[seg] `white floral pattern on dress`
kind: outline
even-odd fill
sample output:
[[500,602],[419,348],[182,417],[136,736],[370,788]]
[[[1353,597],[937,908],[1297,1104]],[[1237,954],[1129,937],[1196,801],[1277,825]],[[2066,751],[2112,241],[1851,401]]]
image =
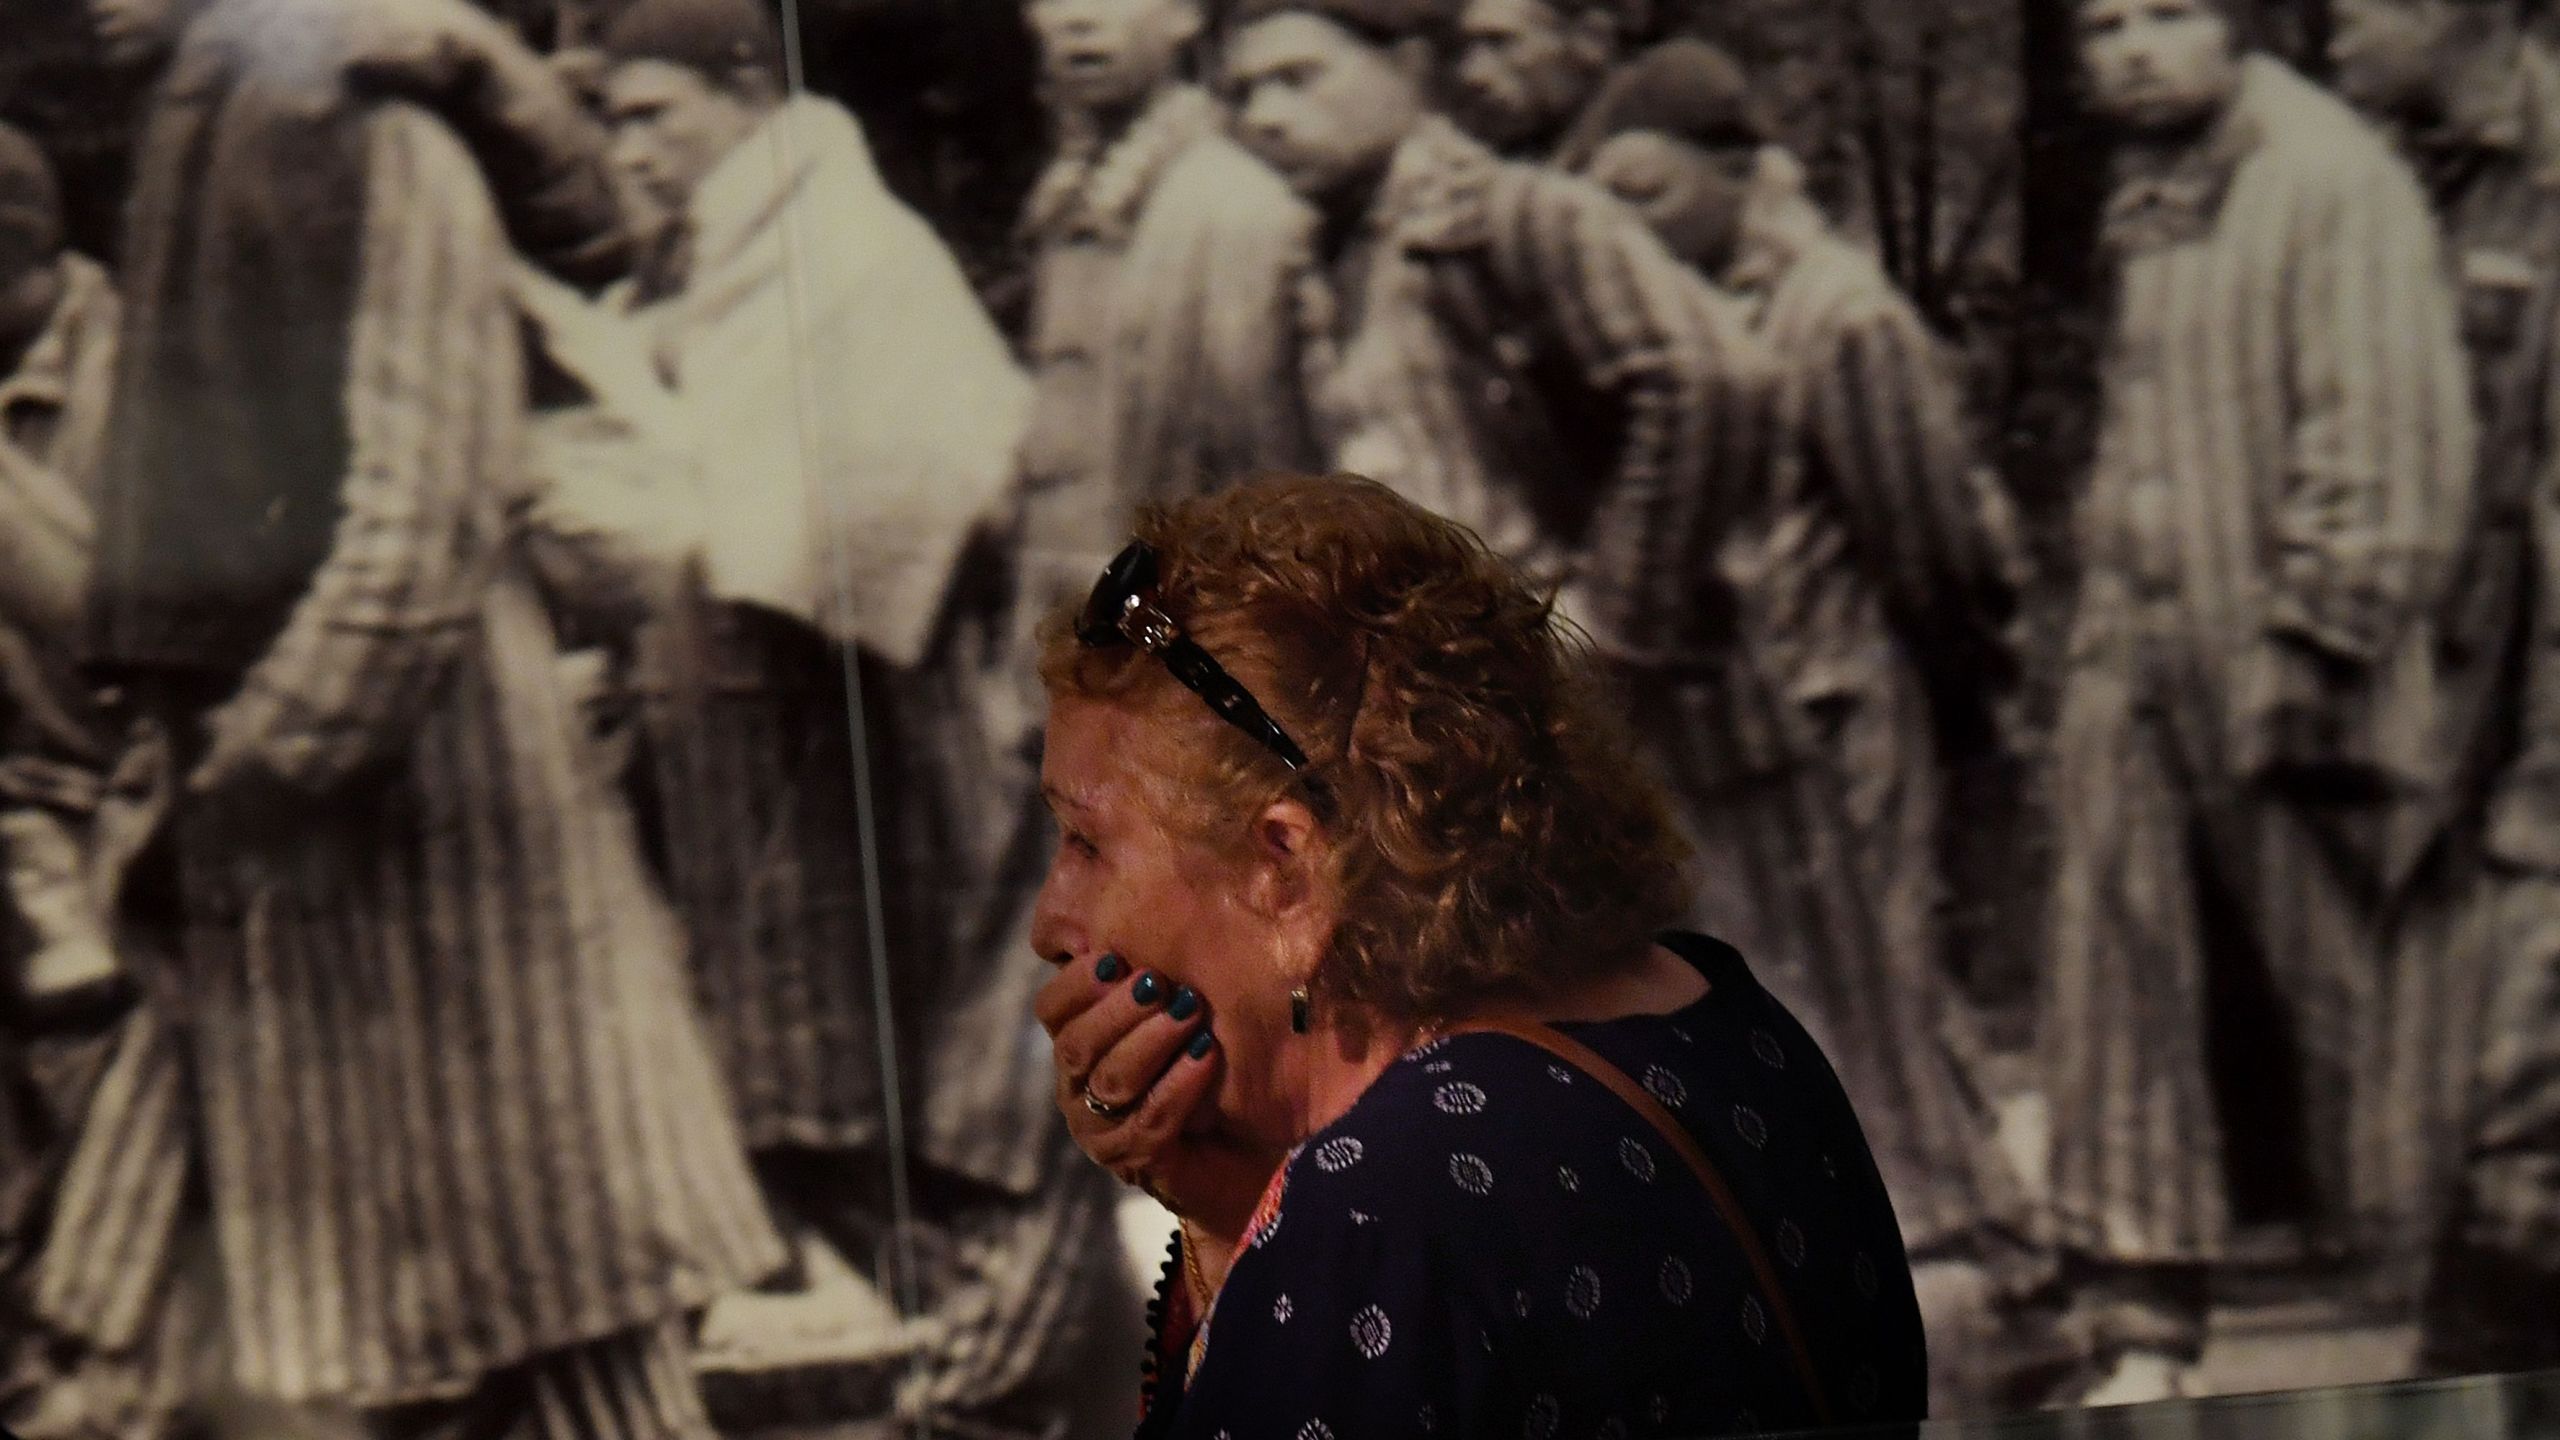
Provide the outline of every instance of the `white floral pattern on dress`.
[[1731,1115],[1738,1134],[1755,1149],[1765,1148],[1769,1138],[1769,1128],[1766,1121],[1757,1111],[1746,1105],[1736,1104]]
[[1527,1290],[1516,1288],[1513,1299],[1515,1317],[1524,1319],[1528,1317],[1532,1308],[1532,1300]]
[[1561,1422],[1561,1403],[1554,1395],[1542,1393],[1534,1398],[1524,1418],[1523,1433],[1527,1440],[1548,1440],[1556,1434]]
[[1434,1097],[1434,1106],[1446,1115],[1475,1115],[1483,1112],[1487,1106],[1487,1094],[1481,1087],[1465,1082],[1454,1082],[1440,1086]]
[[1473,1195],[1482,1196],[1488,1195],[1493,1186],[1494,1178],[1490,1165],[1480,1157],[1470,1153],[1460,1152],[1450,1156],[1449,1170],[1452,1180],[1462,1189]]
[[1622,1163],[1629,1173],[1641,1182],[1650,1183],[1655,1177],[1655,1161],[1649,1149],[1640,1141],[1632,1137],[1624,1137],[1619,1144],[1619,1155]]
[[1756,1057],[1772,1069],[1783,1070],[1787,1067],[1787,1055],[1782,1045],[1774,1035],[1765,1029],[1756,1029],[1752,1032],[1750,1043]]
[[1362,1161],[1365,1154],[1365,1145],[1359,1139],[1349,1136],[1340,1136],[1326,1142],[1317,1149],[1313,1160],[1318,1170],[1328,1174],[1339,1173]]
[[1644,1086],[1660,1103],[1669,1108],[1677,1109],[1683,1106],[1687,1097],[1685,1085],[1677,1076],[1662,1065],[1648,1066],[1644,1076]]
[[1419,1429],[1426,1433],[1436,1432],[1438,1421],[1436,1409],[1432,1405],[1424,1404],[1418,1410],[1416,1420]]
[[1575,1318],[1587,1320],[1597,1313],[1601,1302],[1601,1280],[1596,1271],[1586,1266],[1575,1266],[1567,1277],[1566,1308]]
[[1800,1268],[1804,1264],[1808,1251],[1806,1238],[1802,1229],[1791,1219],[1782,1220],[1777,1230],[1777,1243],[1781,1257],[1792,1267]]
[[1272,1312],[1275,1322],[1285,1325],[1292,1319],[1295,1307],[1290,1297],[1284,1292],[1275,1300]]
[[1757,1296],[1747,1296],[1743,1300],[1741,1308],[1742,1325],[1746,1333],[1755,1344],[1764,1343],[1769,1325],[1766,1313]]
[[1658,1277],[1661,1292],[1668,1303],[1676,1307],[1685,1306],[1695,1294],[1694,1275],[1683,1259],[1677,1256],[1666,1257],[1659,1268]]
[[1558,1165],[1557,1176],[1560,1185],[1567,1193],[1579,1193],[1581,1188],[1581,1179],[1577,1171],[1569,1165]]
[[1326,1423],[1319,1419],[1310,1419],[1298,1430],[1295,1440],[1334,1440],[1334,1433]]
[[1573,1074],[1563,1066],[1558,1064],[1551,1064],[1546,1068],[1549,1075],[1557,1084],[1570,1085],[1574,1083]]
[[1355,1314],[1349,1330],[1355,1347],[1364,1358],[1374,1361],[1382,1357],[1390,1347],[1392,1339],[1392,1324],[1383,1309],[1372,1304]]

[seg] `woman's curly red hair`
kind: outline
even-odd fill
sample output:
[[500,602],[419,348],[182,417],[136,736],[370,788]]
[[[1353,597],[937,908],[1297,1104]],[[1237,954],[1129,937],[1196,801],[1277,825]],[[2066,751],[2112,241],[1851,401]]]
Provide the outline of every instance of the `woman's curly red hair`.
[[[1362,478],[1275,476],[1145,513],[1136,532],[1160,553],[1159,603],[1261,703],[1306,752],[1323,793],[1316,808],[1331,842],[1321,880],[1332,888],[1340,918],[1315,984],[1323,998],[1414,1024],[1450,1019],[1480,1000],[1545,993],[1617,966],[1686,910],[1685,849],[1609,703],[1589,651],[1517,571],[1469,532]],[[1043,630],[1042,678],[1053,695],[1076,695],[1138,710],[1166,740],[1153,764],[1162,819],[1180,836],[1233,861],[1252,854],[1252,821],[1299,784],[1276,756],[1220,719],[1155,660],[1132,648],[1088,649],[1073,638],[1072,611],[1061,610]]]

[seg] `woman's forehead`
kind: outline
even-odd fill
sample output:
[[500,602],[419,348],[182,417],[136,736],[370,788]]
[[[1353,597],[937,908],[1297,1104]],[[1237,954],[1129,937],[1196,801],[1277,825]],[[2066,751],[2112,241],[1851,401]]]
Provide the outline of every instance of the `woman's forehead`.
[[1052,803],[1086,811],[1106,810],[1127,798],[1135,767],[1148,744],[1139,715],[1121,706],[1075,696],[1059,696],[1053,700],[1042,761],[1042,786]]

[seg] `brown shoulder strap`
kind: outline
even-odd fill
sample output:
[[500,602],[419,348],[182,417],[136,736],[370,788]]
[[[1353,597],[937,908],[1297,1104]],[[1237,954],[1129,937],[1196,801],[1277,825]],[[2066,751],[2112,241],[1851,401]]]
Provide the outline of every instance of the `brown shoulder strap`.
[[1454,1026],[1448,1033],[1499,1033],[1534,1045],[1595,1079],[1646,1120],[1687,1164],[1742,1249],[1789,1351],[1800,1382],[1805,1387],[1818,1422],[1827,1427],[1833,1423],[1832,1412],[1809,1348],[1784,1289],[1754,1225],[1717,1169],[1684,1126],[1615,1064],[1552,1026],[1532,1020],[1493,1016]]

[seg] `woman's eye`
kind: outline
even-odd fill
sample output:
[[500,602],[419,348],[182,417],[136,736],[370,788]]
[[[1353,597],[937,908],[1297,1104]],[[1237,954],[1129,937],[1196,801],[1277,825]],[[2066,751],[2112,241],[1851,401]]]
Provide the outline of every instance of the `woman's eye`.
[[1088,858],[1098,857],[1098,848],[1091,839],[1079,832],[1068,830],[1063,832],[1062,838],[1067,847],[1073,851]]

